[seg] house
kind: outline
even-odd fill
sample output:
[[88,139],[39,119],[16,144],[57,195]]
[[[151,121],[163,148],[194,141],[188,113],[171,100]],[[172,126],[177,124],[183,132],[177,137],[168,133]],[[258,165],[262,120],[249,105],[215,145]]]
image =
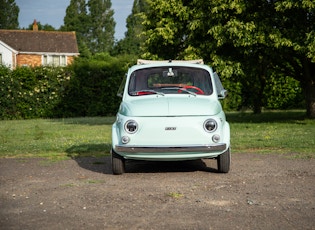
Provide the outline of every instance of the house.
[[37,66],[44,65],[65,66],[71,63],[75,57],[79,55],[75,32],[47,31],[38,31],[38,27],[36,21],[34,21],[33,30],[0,30],[0,64],[8,66],[13,69],[19,66]]

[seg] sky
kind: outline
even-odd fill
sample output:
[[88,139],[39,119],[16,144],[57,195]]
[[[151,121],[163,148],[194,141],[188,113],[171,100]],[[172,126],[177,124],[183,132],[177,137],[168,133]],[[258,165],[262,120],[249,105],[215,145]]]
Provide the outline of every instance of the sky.
[[[66,10],[70,3],[70,0],[14,0],[20,9],[19,16],[19,24],[20,28],[26,28],[33,23],[34,19],[42,24],[42,25],[47,24],[51,25],[57,29],[62,25]],[[115,39],[119,40],[123,38],[126,31],[126,18],[130,15],[133,3],[134,0],[111,0],[112,4],[112,8],[114,11],[114,19],[116,23],[115,32]]]

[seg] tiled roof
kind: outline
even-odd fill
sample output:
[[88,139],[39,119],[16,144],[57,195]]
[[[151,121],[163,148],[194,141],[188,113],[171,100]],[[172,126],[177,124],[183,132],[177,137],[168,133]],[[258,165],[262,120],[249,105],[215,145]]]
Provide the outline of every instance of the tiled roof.
[[64,53],[78,53],[78,49],[76,37],[75,32],[46,31],[19,30],[0,30],[0,40],[15,50],[21,52],[41,52]]

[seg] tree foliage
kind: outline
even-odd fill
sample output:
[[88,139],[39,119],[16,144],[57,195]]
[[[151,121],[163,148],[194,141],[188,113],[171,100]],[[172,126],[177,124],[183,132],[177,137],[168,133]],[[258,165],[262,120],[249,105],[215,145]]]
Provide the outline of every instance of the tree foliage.
[[15,0],[0,0],[0,29],[18,29],[19,25],[18,21],[19,7],[16,5]]
[[131,14],[127,17],[126,22],[127,30],[125,34],[125,38],[124,38],[117,42],[112,53],[115,55],[120,54],[131,54],[138,55],[138,57],[141,53],[141,44],[146,40],[144,36],[142,34],[143,28],[142,21],[143,23],[143,18],[140,14],[147,12],[147,8],[148,6],[145,0],[135,0],[133,4],[133,6]]
[[66,14],[64,18],[64,24],[61,28],[61,30],[66,31],[75,31],[77,39],[79,50],[82,56],[88,56],[90,53],[88,49],[87,50],[88,45],[88,41],[86,36],[89,24],[88,19],[87,9],[85,0],[71,0],[69,5],[66,10]]
[[241,83],[242,104],[251,106],[256,114],[260,112],[263,105],[263,97],[266,85],[275,72],[280,73],[278,76],[292,77],[298,80],[306,94],[307,112],[310,117],[315,117],[315,32],[314,28],[315,22],[315,4],[313,0],[250,0],[216,0],[212,1],[188,0],[148,0],[150,8],[145,14],[144,31],[147,39],[143,47],[145,51],[143,57],[167,59],[184,59],[200,57],[212,66],[214,66],[223,78],[223,81],[236,82]]
[[161,0],[154,1],[152,0],[148,0],[150,8],[144,15],[144,33],[147,38],[145,44],[143,57],[148,58],[176,59],[181,59],[186,58],[186,51],[191,48],[187,42],[188,28],[188,23],[190,16],[189,8],[188,5],[190,1],[187,0],[187,5],[181,0],[171,0],[167,1]]
[[103,52],[108,52],[112,49],[114,42],[115,24],[113,16],[115,12],[111,8],[111,0],[89,0],[87,4],[88,8],[90,24],[88,29],[89,29],[87,36],[89,43],[89,47],[92,53]]
[[310,117],[315,118],[315,4],[314,0],[300,0],[296,1],[292,0],[275,1],[275,9],[280,20],[279,21],[275,32],[272,37],[273,45],[280,53],[280,57],[286,62],[278,64],[286,73],[296,79],[300,82],[305,94],[307,110],[307,115]]
[[87,1],[83,0],[71,0],[69,5],[66,10],[66,15],[64,18],[64,26],[62,26],[61,30],[70,31],[76,31],[79,49],[82,56],[88,56],[92,53],[103,52],[107,52],[111,50],[113,46],[114,42],[114,33],[115,23],[113,17],[113,11],[111,8],[111,0],[91,0]]

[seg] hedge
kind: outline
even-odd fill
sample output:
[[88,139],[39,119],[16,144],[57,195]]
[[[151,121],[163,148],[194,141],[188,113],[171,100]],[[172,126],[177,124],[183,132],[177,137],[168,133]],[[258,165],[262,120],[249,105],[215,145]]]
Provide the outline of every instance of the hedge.
[[22,119],[45,117],[50,117],[54,115],[53,111],[56,105],[59,104],[64,95],[64,91],[73,75],[72,71],[68,68],[44,67],[36,67],[32,68],[28,67],[19,67],[12,71],[6,67],[2,66],[0,68],[0,85],[1,89],[0,94],[1,99],[0,102],[0,115],[1,119]]
[[117,111],[121,98],[117,97],[117,91],[126,72],[129,66],[135,63],[135,59],[129,56],[111,57],[107,54],[99,54],[90,59],[77,59],[74,64],[68,67],[19,67],[13,70],[4,66],[0,66],[0,119],[19,119],[42,118],[67,117],[90,116],[103,116],[114,115]]
[[[127,56],[117,57],[112,57],[107,54],[99,54],[90,59],[77,59],[74,64],[68,67],[18,67],[14,71],[4,66],[0,66],[0,119],[19,119],[42,118],[72,117],[91,116],[111,116],[116,114],[121,98],[117,97],[117,91],[128,68],[136,61],[134,57]],[[291,78],[286,77],[272,76],[268,81],[265,89],[263,103],[265,108],[276,109],[303,108],[304,101],[301,88],[298,82]],[[228,81],[223,79],[224,86],[228,89],[229,93],[228,97],[222,101],[223,107],[227,110],[237,110],[243,106],[242,93],[242,87],[241,83]]]
[[117,111],[121,98],[117,97],[117,91],[128,68],[125,64],[118,60],[109,62],[96,60],[92,60],[88,62],[83,61],[73,64],[73,69],[75,76],[71,79],[62,101],[61,100],[58,106],[55,110],[55,116],[62,117],[85,116],[105,116],[114,115]]

